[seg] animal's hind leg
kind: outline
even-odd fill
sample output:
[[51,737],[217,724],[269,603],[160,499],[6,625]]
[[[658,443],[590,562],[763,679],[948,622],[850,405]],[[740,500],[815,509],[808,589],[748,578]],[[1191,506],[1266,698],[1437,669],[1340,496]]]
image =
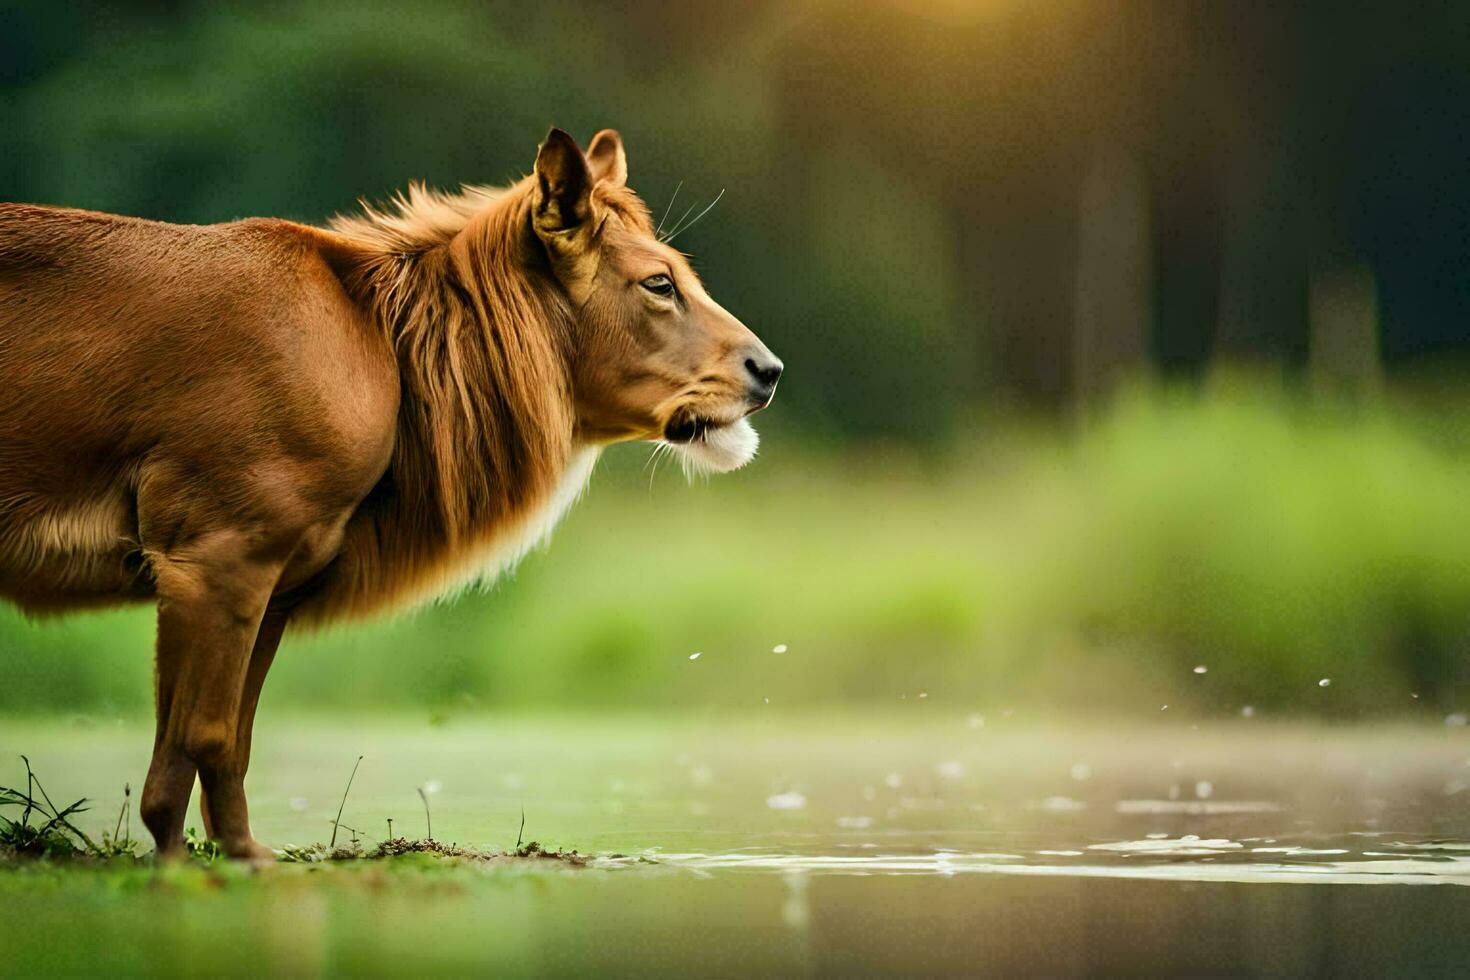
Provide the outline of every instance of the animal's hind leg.
[[187,555],[161,557],[154,562],[158,595],[158,720],[153,757],[139,810],[163,857],[181,854],[183,823],[196,771],[210,800],[210,830],[231,856],[263,857],[250,835],[243,793],[243,771],[236,773],[239,723],[251,655],[264,611],[279,574],[280,563],[251,558],[245,535],[219,531],[193,543]]
[[288,612],[273,609],[266,612],[262,620],[251,652],[238,712],[233,753],[227,764],[216,771],[212,787],[207,780],[202,782],[200,808],[207,835],[218,840],[214,810],[220,809],[226,822],[230,819],[228,811],[237,809],[246,826],[248,844],[235,846],[242,852],[236,856],[265,858],[271,855],[272,851],[254,840],[248,829],[248,807],[243,784],[249,764],[254,718],[262,687],[273,660],[289,616]]

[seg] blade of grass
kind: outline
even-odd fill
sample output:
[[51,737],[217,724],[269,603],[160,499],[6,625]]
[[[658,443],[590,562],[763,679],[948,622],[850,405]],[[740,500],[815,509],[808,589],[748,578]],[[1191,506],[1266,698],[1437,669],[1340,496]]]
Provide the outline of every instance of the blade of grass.
[[[94,853],[100,853],[100,848],[83,832],[65,819],[67,815],[78,812],[86,812],[86,808],[82,806],[87,802],[86,798],[80,799],[64,810],[58,810],[46,791],[38,777],[32,776],[36,790],[40,792],[50,810],[53,819],[46,825],[47,829],[59,824],[65,827],[80,840],[84,843],[87,849]],[[29,760],[26,760],[29,775]]]
[[361,754],[354,765],[342,797],[336,817],[333,821],[333,831],[329,847],[335,848],[338,828],[340,824],[340,818],[345,807],[345,803],[357,770],[363,758]]
[[119,837],[124,819],[124,815],[128,813],[130,801],[130,784],[125,783],[124,802],[120,809],[117,822],[115,826],[113,837],[114,843],[124,839]]
[[30,763],[28,758],[23,753],[21,757],[25,765],[27,774],[26,808],[23,814],[21,822],[22,826],[28,826],[28,822],[31,811],[34,805],[34,779]]

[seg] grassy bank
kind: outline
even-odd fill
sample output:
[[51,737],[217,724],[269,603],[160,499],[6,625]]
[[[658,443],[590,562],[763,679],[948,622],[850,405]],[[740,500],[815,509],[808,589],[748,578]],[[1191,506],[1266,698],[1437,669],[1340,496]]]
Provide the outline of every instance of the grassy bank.
[[[881,448],[836,457],[802,450],[776,434],[751,470],[689,487],[673,472],[647,473],[642,449],[613,451],[548,552],[533,555],[495,590],[389,622],[288,639],[266,697],[277,705],[411,708],[448,716],[488,706],[672,706],[701,709],[940,699],[994,712],[1018,705],[1158,711],[1163,704],[1224,713],[1250,708],[1338,715],[1383,711],[1454,712],[1470,638],[1470,464],[1443,435],[1444,419],[1376,413],[1341,414],[1219,395],[1211,399],[1134,398],[1072,438],[1019,435],[924,459]],[[145,712],[149,704],[150,615],[141,609],[37,625],[7,611],[0,619],[0,711]]]

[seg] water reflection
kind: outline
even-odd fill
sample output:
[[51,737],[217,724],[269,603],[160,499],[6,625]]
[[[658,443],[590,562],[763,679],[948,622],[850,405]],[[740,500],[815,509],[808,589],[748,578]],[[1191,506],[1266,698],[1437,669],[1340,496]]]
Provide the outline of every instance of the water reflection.
[[[1346,846],[1250,846],[1255,842],[1190,836],[1175,838],[1154,836],[1142,839],[1089,844],[1085,850],[1048,848],[1017,852],[976,852],[945,848],[923,853],[904,853],[891,850],[862,854],[831,854],[814,851],[786,852],[749,849],[723,853],[646,851],[636,857],[606,856],[596,863],[604,868],[654,864],[703,873],[718,871],[782,873],[790,883],[805,874],[890,875],[932,875],[983,874],[1104,877],[1163,880],[1285,883],[1470,884],[1470,841],[1387,842],[1372,850]],[[877,848],[876,843],[846,844],[849,849]]]
[[[420,834],[418,786],[434,785],[433,830],[443,839],[490,849],[512,845],[524,809],[528,836],[585,853],[651,855],[663,866],[707,873],[1103,876],[1236,881],[1376,881],[1464,883],[1470,876],[1470,730],[1463,726],[1311,726],[1238,721],[1054,726],[956,710],[919,717],[512,719],[433,728],[375,721],[278,723],[262,733],[251,778],[258,831],[276,845],[320,840],[338,802],[329,774],[366,755],[346,811],[370,841],[394,819],[397,833]],[[146,739],[130,740],[0,724],[0,743],[25,747],[56,776],[55,792],[99,801],[92,817],[105,823],[109,782],[146,768]],[[607,856],[606,868],[629,862]]]

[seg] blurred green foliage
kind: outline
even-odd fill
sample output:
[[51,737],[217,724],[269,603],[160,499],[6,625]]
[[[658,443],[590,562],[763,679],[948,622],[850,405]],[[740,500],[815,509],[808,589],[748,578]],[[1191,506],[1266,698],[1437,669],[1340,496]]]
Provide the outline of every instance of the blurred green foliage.
[[[501,183],[528,170],[546,127],[622,130],[635,184],[656,214],[725,197],[681,239],[715,295],[784,357],[788,380],[761,424],[769,452],[751,471],[690,489],[639,472],[637,452],[617,450],[554,546],[489,594],[403,620],[288,641],[267,704],[415,707],[450,713],[482,705],[726,706],[953,697],[989,711],[1015,702],[1157,710],[1160,704],[1353,712],[1453,703],[1470,641],[1466,441],[1446,438],[1463,414],[1464,371],[1445,368],[1431,405],[1400,412],[1405,376],[1429,354],[1467,348],[1470,52],[1452,6],[1401,19],[1332,4],[1246,5],[760,0],[742,4],[514,2],[159,4],[15,0],[0,10],[0,197],[203,223],[265,213],[314,222],[417,181]],[[0,710],[145,711],[152,623],[143,610],[34,625],[0,613]],[[1162,376],[1193,387],[1113,399],[1120,379]],[[1354,409],[1314,406],[1302,382],[1327,377]],[[1218,382],[1220,361],[1266,364],[1240,392]]]
[[[386,624],[372,623],[289,640],[270,680],[271,706],[398,707],[447,716],[491,706],[728,709],[926,701],[977,710],[1160,710],[1318,712],[1342,716],[1398,710],[1452,711],[1470,637],[1470,525],[1459,518],[1470,490],[1470,463],[1388,413],[1365,418],[1292,401],[1220,392],[1212,397],[1135,394],[1072,440],[1033,432],[936,462],[878,448],[840,458],[778,443],[750,471],[688,487],[667,471],[650,478],[634,450],[615,450],[547,552],[534,554],[494,590]],[[147,711],[151,617],[142,610],[30,626],[12,612],[2,619],[0,710]]]

